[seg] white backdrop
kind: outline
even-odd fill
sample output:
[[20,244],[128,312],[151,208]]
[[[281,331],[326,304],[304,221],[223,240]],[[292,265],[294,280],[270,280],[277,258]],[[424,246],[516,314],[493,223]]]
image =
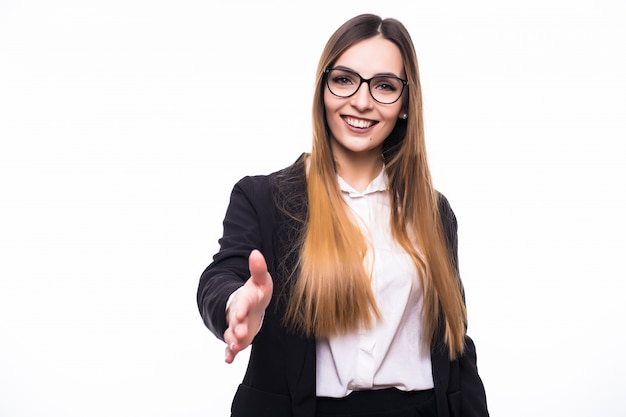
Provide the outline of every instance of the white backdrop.
[[430,162],[437,187],[448,196],[459,219],[461,269],[466,289],[471,333],[478,347],[479,365],[493,416],[625,416],[625,275],[623,265],[626,199],[624,188],[626,124],[626,31],[619,1],[484,1],[464,2],[388,1],[243,2],[116,0],[0,0],[0,416],[119,417],[227,416],[232,396],[247,363],[245,353],[231,366],[223,362],[223,345],[203,326],[194,300],[198,278],[214,253],[231,187],[242,175],[272,172],[290,163],[309,148],[313,76],[322,47],[334,29],[354,14],[373,12],[403,20],[413,37],[420,57]]

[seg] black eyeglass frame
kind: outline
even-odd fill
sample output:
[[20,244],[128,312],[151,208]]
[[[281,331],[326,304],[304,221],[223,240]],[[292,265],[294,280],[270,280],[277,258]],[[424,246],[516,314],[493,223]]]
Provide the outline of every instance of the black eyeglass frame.
[[[373,100],[381,104],[393,104],[401,98],[406,87],[408,87],[408,81],[398,77],[390,75],[388,76],[381,76],[379,75],[366,79],[356,72],[345,68],[339,67],[329,67],[324,70],[324,80],[328,89],[334,96],[342,98],[347,98],[351,97],[357,93],[361,87],[364,82],[368,85],[368,91]],[[371,90],[371,85],[370,83],[372,79],[380,77],[398,79],[402,84],[402,88],[399,94],[398,98],[391,102],[382,102],[374,97]],[[334,70],[342,71],[353,74],[359,77],[360,81],[358,86],[352,94],[345,96],[337,94],[333,92],[329,85],[328,81],[328,77],[329,73]]]

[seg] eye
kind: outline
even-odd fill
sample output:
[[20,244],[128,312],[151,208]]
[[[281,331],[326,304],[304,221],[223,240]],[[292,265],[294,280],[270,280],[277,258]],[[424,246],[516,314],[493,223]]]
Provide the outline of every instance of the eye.
[[345,86],[353,85],[355,83],[354,76],[350,74],[346,73],[335,73],[335,71],[332,75],[332,82],[338,85]]
[[386,77],[375,77],[371,82],[372,88],[384,93],[388,93],[395,92],[401,88],[401,81],[397,79]]

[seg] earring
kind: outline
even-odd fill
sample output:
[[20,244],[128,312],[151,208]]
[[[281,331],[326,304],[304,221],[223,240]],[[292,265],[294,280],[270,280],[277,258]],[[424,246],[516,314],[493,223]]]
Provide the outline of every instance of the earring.
[[408,114],[406,113],[404,113],[400,115],[400,118],[404,120],[406,120],[408,118]]

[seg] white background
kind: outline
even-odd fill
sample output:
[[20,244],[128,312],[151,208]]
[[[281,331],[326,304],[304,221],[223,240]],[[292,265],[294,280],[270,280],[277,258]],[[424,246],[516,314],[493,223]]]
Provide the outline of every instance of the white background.
[[121,417],[225,416],[247,360],[245,353],[229,366],[223,362],[223,346],[202,324],[194,299],[199,276],[215,252],[231,187],[242,175],[268,173],[289,164],[310,147],[310,120],[314,73],[321,50],[334,29],[356,13],[371,12],[403,21],[413,36],[420,61],[430,162],[437,187],[450,199],[459,220],[461,271],[466,286],[471,335],[475,340],[492,416],[625,416],[626,365],[624,244],[626,107],[625,16],[617,1],[399,1],[236,2],[140,0],[0,0],[0,416]]

